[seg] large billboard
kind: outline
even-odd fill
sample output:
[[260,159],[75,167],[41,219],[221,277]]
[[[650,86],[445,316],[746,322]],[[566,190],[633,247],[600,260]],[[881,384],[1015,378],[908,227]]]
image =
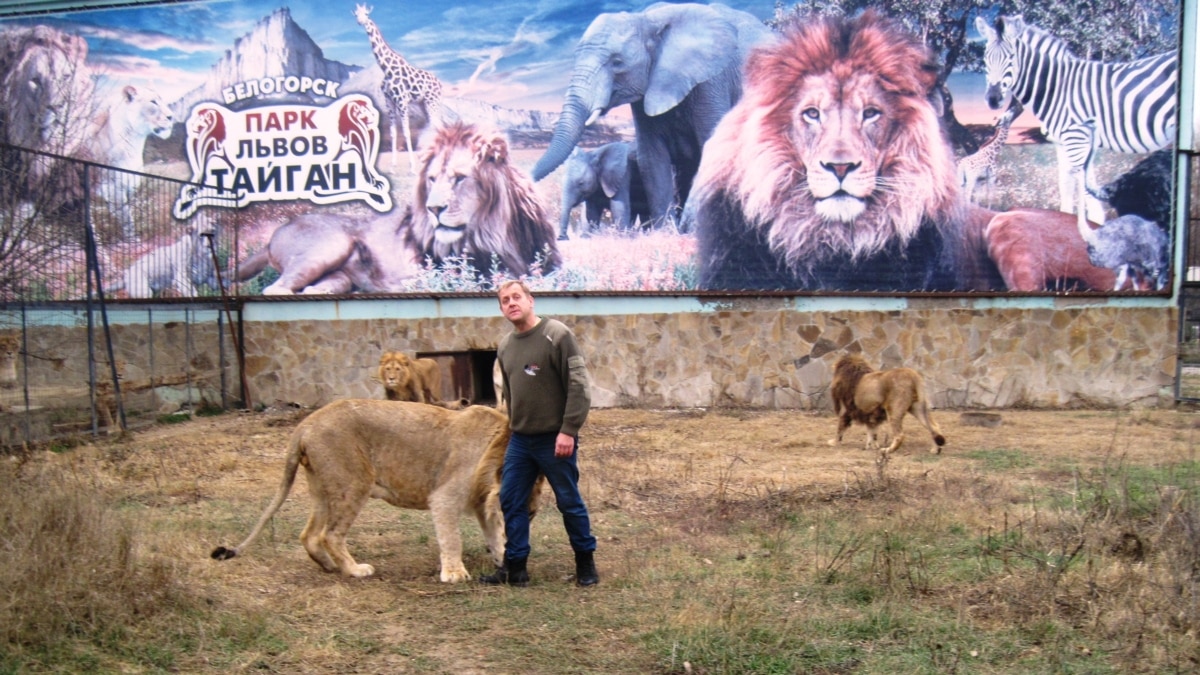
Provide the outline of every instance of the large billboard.
[[[277,2],[241,0],[181,3],[36,16],[0,23],[0,73],[4,86],[0,142],[178,180],[169,209],[133,210],[141,184],[120,191],[100,184],[95,194],[121,204],[121,226],[101,237],[101,260],[129,297],[199,293],[215,276],[187,281],[186,233],[219,231],[213,223],[236,223],[236,237],[223,230],[222,280],[246,294],[417,293],[491,290],[500,278],[522,276],[539,290],[626,292],[883,293],[1166,293],[1172,276],[1173,148],[1176,139],[1179,6],[1159,0],[1130,1],[1120,14],[1081,0],[1015,15],[975,4],[882,2],[862,12],[860,3],[777,4],[774,0],[738,0],[722,4],[449,0],[444,3]],[[33,198],[58,186],[29,170],[9,189]]]

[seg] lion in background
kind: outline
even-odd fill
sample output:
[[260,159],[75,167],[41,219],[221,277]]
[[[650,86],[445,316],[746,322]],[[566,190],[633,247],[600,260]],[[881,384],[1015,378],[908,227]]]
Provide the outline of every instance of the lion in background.
[[902,427],[904,415],[911,413],[930,431],[934,444],[930,451],[938,455],[946,440],[932,418],[923,379],[915,370],[908,368],[894,368],[875,372],[859,354],[849,354],[839,358],[834,367],[834,375],[830,389],[838,422],[836,436],[829,444],[835,446],[841,442],[844,433],[855,421],[867,427],[867,450],[880,449],[876,439],[876,429],[886,421],[890,426],[890,445],[880,450],[884,457],[899,448],[904,438]]
[[[10,389],[16,386],[19,380],[17,366],[18,357],[20,353],[20,336],[15,333],[0,333],[0,388]],[[0,405],[0,410],[3,410],[3,405]]]
[[431,358],[410,358],[407,354],[397,351],[386,351],[381,355],[377,373],[378,380],[384,385],[386,398],[391,401],[408,401],[426,403],[435,403],[441,400],[441,370],[436,360]]
[[[400,508],[430,510],[440,554],[440,582],[455,583],[471,579],[462,561],[461,514],[470,510],[480,524],[494,563],[501,566],[505,542],[504,522],[499,503],[500,472],[510,433],[505,416],[486,406],[473,406],[459,412],[411,402],[345,399],[329,404],[307,417],[292,433],[281,483],[275,497],[245,540],[235,548],[217,547],[211,554],[215,560],[227,560],[243,553],[287,499],[299,467],[304,466],[314,507],[300,538],[309,556],[325,570],[362,578],[374,574],[373,565],[357,563],[347,549],[346,534],[369,498],[378,498]],[[530,500],[531,511],[535,510],[540,496],[540,483]]]
[[779,43],[753,51],[747,62],[745,93],[706,143],[693,192],[684,210],[685,229],[694,226],[699,242],[700,288],[713,289],[906,291],[1004,288],[986,253],[980,232],[991,213],[960,202],[953,151],[942,135],[938,114],[929,97],[936,94],[937,65],[927,47],[898,24],[870,10],[857,18],[837,18],[793,24]]

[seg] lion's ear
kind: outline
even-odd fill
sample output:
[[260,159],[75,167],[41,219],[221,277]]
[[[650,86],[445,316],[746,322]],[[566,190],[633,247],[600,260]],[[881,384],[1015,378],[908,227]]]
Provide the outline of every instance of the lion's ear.
[[475,157],[477,162],[481,164],[487,162],[499,164],[507,163],[508,159],[508,146],[507,142],[503,136],[497,134],[489,137],[479,136],[475,142]]

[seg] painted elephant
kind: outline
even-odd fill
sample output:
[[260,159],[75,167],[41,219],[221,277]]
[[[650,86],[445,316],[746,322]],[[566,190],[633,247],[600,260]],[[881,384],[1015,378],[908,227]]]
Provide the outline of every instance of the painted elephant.
[[587,232],[599,225],[602,213],[606,208],[611,212],[613,224],[621,231],[628,231],[636,217],[644,226],[651,221],[650,210],[637,161],[635,143],[622,141],[607,144],[591,150],[576,148],[565,163],[562,187],[562,210],[558,240],[568,240],[568,226],[573,208],[580,203],[586,204],[582,231]]
[[627,104],[631,106],[637,145],[637,157],[653,219],[672,217],[673,205],[685,203],[700,161],[702,146],[725,113],[739,100],[742,91],[741,68],[750,49],[773,39],[773,32],[753,15],[721,5],[656,3],[640,13],[603,13],[595,18],[577,45],[572,77],[565,94],[563,109],[547,150],[531,172],[536,181],[546,177],[568,158],[587,126],[613,108]]

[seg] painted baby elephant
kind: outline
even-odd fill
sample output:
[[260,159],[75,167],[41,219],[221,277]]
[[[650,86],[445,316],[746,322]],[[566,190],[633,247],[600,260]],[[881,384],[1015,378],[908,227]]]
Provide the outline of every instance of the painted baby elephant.
[[741,68],[751,49],[772,39],[773,33],[753,15],[721,5],[656,3],[642,12],[603,13],[595,18],[577,45],[572,77],[565,94],[563,109],[548,148],[532,171],[535,181],[546,177],[567,159],[589,125],[613,108],[627,104],[631,106],[637,146],[637,157],[654,220],[671,216],[672,206],[685,203],[700,161],[703,145],[726,112],[737,102],[742,93]]
[[562,210],[558,240],[567,240],[572,208],[581,203],[585,204],[584,220],[580,230],[586,233],[598,226],[604,209],[611,211],[613,225],[622,231],[628,231],[636,217],[644,227],[650,220],[650,211],[636,157],[636,145],[623,141],[606,144],[591,150],[576,148],[566,162],[562,188]]

